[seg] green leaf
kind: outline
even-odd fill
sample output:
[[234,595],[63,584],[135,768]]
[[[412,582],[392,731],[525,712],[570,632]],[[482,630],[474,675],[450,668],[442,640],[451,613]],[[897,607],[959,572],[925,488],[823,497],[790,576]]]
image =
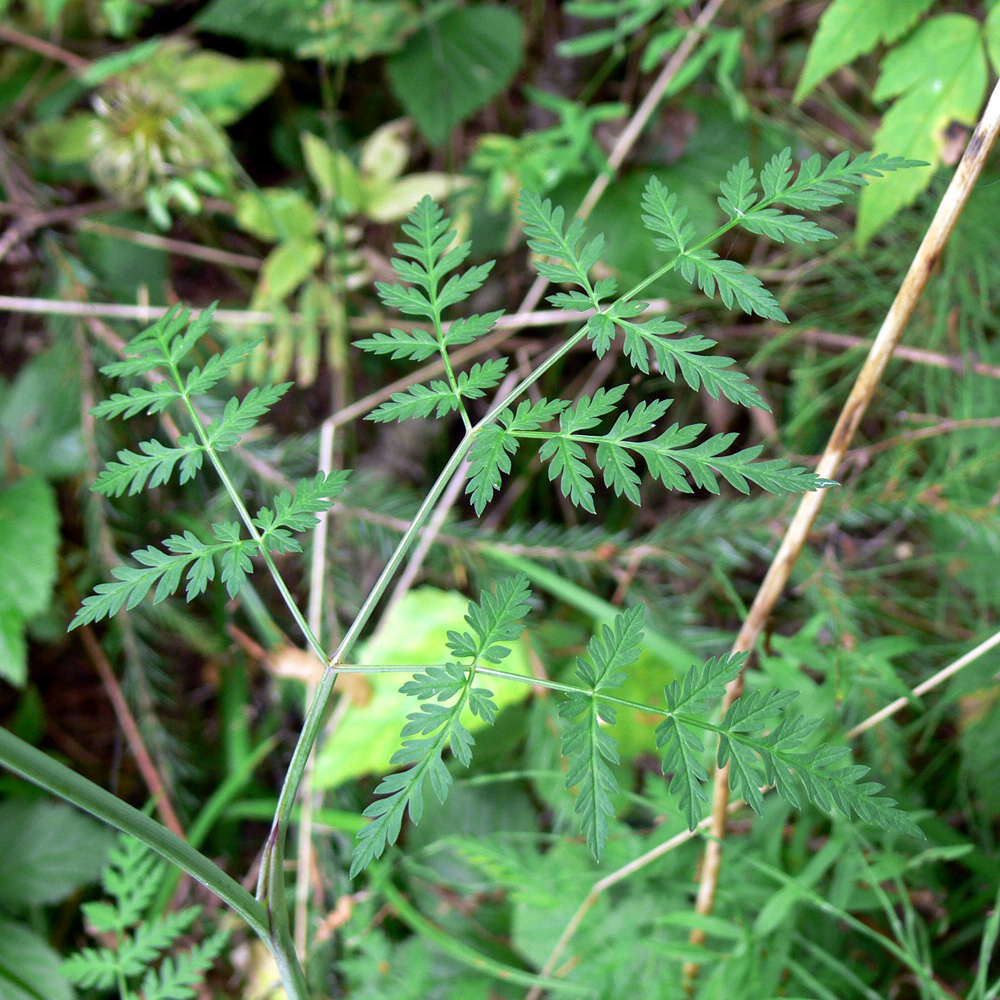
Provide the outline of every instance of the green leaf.
[[108,419],[119,416],[128,419],[142,412],[151,415],[162,412],[178,399],[183,399],[183,393],[166,382],[160,382],[149,388],[133,387],[127,394],[117,393],[93,407],[90,412],[93,416],[104,419]]
[[59,902],[84,886],[99,881],[112,838],[106,827],[66,804],[43,800],[30,801],[10,800],[0,804],[0,842],[4,845],[0,857],[0,903],[11,909]]
[[316,525],[319,519],[316,515],[329,509],[334,499],[344,491],[349,475],[348,471],[338,471],[327,474],[319,473],[312,479],[303,479],[296,484],[294,495],[289,490],[283,490],[275,497],[273,509],[261,508],[253,520],[261,532],[261,543],[263,548],[280,552],[301,551],[300,545],[291,538],[289,533],[307,531]]
[[26,477],[15,482],[0,493],[0,606],[12,609],[26,620],[48,609],[56,576],[59,539],[58,528],[59,520],[54,491],[39,477]]
[[5,446],[23,472],[51,479],[75,475],[86,466],[86,454],[81,436],[80,375],[79,355],[69,339],[55,341],[52,346],[32,359],[20,369],[13,384],[8,387],[0,377],[0,439],[5,439]]
[[908,39],[885,58],[874,96],[879,101],[901,94],[884,116],[874,141],[874,150],[891,152],[928,163],[932,169],[908,171],[872,184],[861,195],[857,228],[858,239],[863,243],[872,237],[897,211],[910,204],[929,184],[942,158],[948,126],[955,121],[971,125],[977,121],[986,92],[987,66],[980,23],[973,18],[962,14],[945,14],[925,22]]
[[376,422],[388,422],[427,417],[433,412],[438,418],[459,407],[459,398],[451,387],[442,380],[433,380],[429,386],[415,385],[404,391],[393,393],[389,400],[367,415],[366,419]]
[[323,257],[324,249],[321,240],[311,238],[294,238],[282,241],[268,254],[263,263],[259,280],[253,295],[250,308],[256,310],[263,309],[281,302],[311,276]]
[[367,352],[379,355],[390,354],[392,360],[406,359],[421,362],[438,353],[440,349],[437,339],[429,332],[419,327],[408,333],[394,328],[388,333],[377,332],[370,338],[354,341],[354,345]]
[[516,11],[508,7],[486,4],[471,4],[448,12],[413,35],[401,50],[387,59],[386,70],[394,95],[432,145],[443,145],[454,127],[484,106],[510,83],[523,61],[523,25]]
[[54,493],[45,481],[31,475],[17,481],[0,493],[0,653],[0,678],[21,687],[28,677],[24,629],[28,621],[48,609],[56,576],[59,541],[58,514]]
[[799,103],[824,79],[841,67],[872,51],[881,43],[890,45],[907,32],[931,6],[935,0],[894,0],[890,3],[873,4],[866,0],[833,0],[820,18],[818,29],[810,46],[802,72],[794,93],[793,102]]
[[560,715],[573,721],[563,734],[562,753],[570,760],[565,787],[580,786],[575,810],[580,815],[588,844],[599,861],[608,835],[608,820],[615,814],[611,796],[618,791],[618,782],[610,766],[619,762],[618,742],[602,725],[612,726],[616,719],[615,708],[594,698],[597,692],[614,690],[624,684],[626,667],[638,658],[644,628],[644,607],[637,606],[616,616],[613,629],[606,625],[589,641],[586,659],[577,660],[576,674],[587,689],[570,694],[560,706]]
[[148,970],[142,984],[142,995],[145,1000],[194,1000],[198,995],[197,987],[203,983],[205,974],[226,948],[231,933],[227,928],[217,932],[206,940],[175,956],[167,956],[157,969]]
[[237,445],[241,437],[255,427],[259,420],[291,387],[293,383],[287,382],[274,385],[253,387],[241,401],[233,397],[227,402],[222,416],[211,423],[205,431],[209,446],[218,452],[225,451]]
[[651,348],[661,373],[674,381],[678,367],[686,383],[695,391],[702,387],[715,399],[722,395],[739,405],[770,410],[758,391],[746,374],[732,369],[735,362],[732,358],[704,354],[717,345],[716,341],[697,335],[681,339],[671,339],[671,335],[684,329],[682,325],[657,316],[640,324],[617,316],[615,307],[609,312],[624,335],[624,352],[634,367],[646,374],[649,370],[648,354]]
[[[735,303],[743,312],[786,323],[787,318],[770,292],[738,262],[719,258],[718,254],[705,247],[685,252],[679,259],[675,267],[686,281],[692,284],[696,282],[703,292],[713,298],[717,291],[726,308],[732,308]],[[654,240],[654,244],[665,249],[671,248],[661,240]]]
[[0,916],[0,981],[3,985],[3,1000],[74,1000],[75,994],[60,969],[60,956],[44,939],[22,923]]
[[987,17],[983,27],[986,49],[995,74],[1000,72],[1000,7],[994,5]]
[[267,241],[308,241],[318,233],[320,226],[319,213],[314,205],[300,192],[287,188],[266,188],[266,189],[242,192],[236,199],[236,223],[247,233]]
[[[453,663],[419,672],[399,690],[422,700],[418,710],[409,714],[402,732],[403,743],[389,763],[409,766],[403,771],[387,775],[375,790],[381,797],[365,808],[363,815],[372,821],[359,832],[350,868],[352,877],[377,858],[397,839],[405,813],[417,824],[422,816],[424,788],[428,782],[440,802],[444,802],[453,779],[441,758],[447,746],[466,767],[470,763],[473,737],[460,718],[467,704],[485,721],[492,722],[497,710],[491,691],[473,688],[477,665],[483,659],[497,664],[507,655],[507,644],[516,640],[523,627],[518,621],[527,611],[529,593],[525,576],[519,574],[499,582],[495,596],[485,594],[480,604],[470,603],[466,619],[475,634],[449,631],[447,644],[458,657],[472,659],[468,668]],[[451,705],[440,704],[454,698]]]
[[[518,207],[529,248],[550,260],[536,262],[535,267],[539,274],[554,282],[574,284],[584,289],[588,306],[597,306],[598,302],[588,276],[589,269],[599,260],[604,240],[601,234],[591,240],[580,250],[579,245],[584,236],[584,225],[581,219],[573,219],[564,233],[565,211],[562,206],[553,207],[551,200],[543,200],[533,192],[522,189]],[[572,308],[582,308],[581,299],[574,296]],[[553,260],[561,262],[554,265]]]
[[469,475],[465,491],[470,495],[475,512],[479,517],[502,482],[502,477],[511,471],[511,459],[518,447],[517,439],[507,429],[496,424],[488,424],[479,430],[469,453]]
[[701,666],[693,665],[682,679],[671,682],[664,690],[667,711],[671,714],[655,728],[656,745],[662,750],[662,773],[670,776],[669,791],[677,795],[689,829],[696,829],[708,800],[704,786],[708,776],[703,762],[704,750],[704,730],[696,716],[704,712],[724,694],[726,684],[738,675],[747,655],[742,653],[722,658],[713,658]]
[[192,479],[202,465],[205,448],[190,433],[179,437],[175,446],[167,446],[155,440],[139,442],[139,453],[124,449],[117,452],[118,462],[109,462],[106,467],[99,475],[91,489],[104,495],[116,497],[126,492],[133,496],[148,486],[154,488],[168,481],[178,463],[182,464],[179,480],[182,484]]
[[116,581],[97,585],[93,594],[85,598],[68,630],[134,608],[156,586],[152,603],[158,603],[175,593],[186,576],[187,581],[185,599],[189,602],[202,593],[215,575],[215,557],[223,559],[223,578],[231,597],[235,596],[250,569],[249,552],[256,549],[256,543],[239,538],[239,524],[232,523],[227,525],[213,525],[213,531],[220,540],[218,544],[205,544],[189,531],[168,537],[163,543],[165,551],[150,546],[131,554],[140,566],[118,566],[111,569]]

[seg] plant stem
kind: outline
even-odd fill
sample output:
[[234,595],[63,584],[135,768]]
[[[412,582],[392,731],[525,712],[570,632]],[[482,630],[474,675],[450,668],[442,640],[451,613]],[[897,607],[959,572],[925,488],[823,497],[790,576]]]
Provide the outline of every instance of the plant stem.
[[27,743],[5,729],[0,728],[0,763],[15,773],[143,842],[206,886],[228,904],[266,943],[270,940],[266,913],[260,903],[246,890],[207,858],[156,821]]
[[205,428],[184,388],[184,383],[176,364],[171,364],[171,370],[175,383],[180,391],[191,420],[210,460],[225,489],[250,535],[257,544],[258,549],[288,609],[313,651],[321,661],[326,661],[327,655],[299,608],[278,570],[269,552],[263,544],[259,531],[210,441]]

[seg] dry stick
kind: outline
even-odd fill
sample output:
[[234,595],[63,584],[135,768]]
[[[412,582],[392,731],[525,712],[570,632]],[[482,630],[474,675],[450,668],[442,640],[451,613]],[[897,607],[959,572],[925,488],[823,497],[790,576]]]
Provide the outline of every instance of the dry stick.
[[[894,352],[894,359],[910,361],[919,364],[946,369],[961,375],[974,374],[1000,379],[1000,367],[973,359],[967,359],[930,350],[899,345]],[[821,347],[835,349],[850,349],[871,348],[873,341],[855,336],[807,327],[798,335],[799,339]],[[742,325],[722,328],[714,332],[722,339],[727,336],[752,337],[788,335],[789,329],[768,325]]]
[[137,763],[141,775],[152,797],[163,824],[180,838],[186,837],[170,800],[164,784],[146,747],[134,718],[131,713],[109,663],[89,626],[83,626],[80,630],[81,639],[96,670]]
[[86,70],[92,63],[86,59],[43,39],[23,33],[6,25],[0,25],[0,39],[30,50],[44,57],[62,63],[72,69],[78,71]]
[[992,429],[1000,427],[1000,417],[983,418],[946,419],[927,427],[904,431],[898,435],[873,444],[848,451],[844,459],[851,462],[868,459],[871,455],[892,449],[902,444],[926,439],[963,430],[980,429]]
[[[660,857],[685,843],[712,822],[711,814],[701,820],[694,830],[682,831],[627,864],[597,881],[571,918],[539,973],[540,977],[552,976],[566,948],[588,912],[603,892]],[[912,699],[921,696],[936,687],[1000,643],[1000,630],[976,647],[913,689],[909,696],[899,698],[871,715],[845,734],[846,739],[852,739],[910,704]],[[728,804],[727,811],[730,815],[746,804],[743,800],[736,800]],[[526,996],[525,1000],[537,1000],[540,991],[533,988]],[[773,790],[773,786],[767,786],[761,790],[765,795]]]
[[942,669],[913,689],[909,696],[898,698],[851,729],[844,735],[848,739],[852,739],[907,706],[912,699],[920,697],[939,685],[993,648],[1000,644],[1000,630],[948,666]]
[[[1000,130],[1000,87],[998,83],[878,334],[839,417],[815,472],[822,478],[834,478],[896,346],[978,178]],[[731,651],[750,652],[780,597],[822,503],[825,490],[804,494]],[[698,914],[711,913],[718,883],[729,798],[728,766],[715,769],[710,840],[706,846],[696,906]],[[743,686],[742,674],[729,684],[721,706],[723,712],[740,696]],[[683,973],[689,982],[699,972],[697,963],[687,963]],[[704,943],[704,931],[693,929],[689,938],[692,944]]]
[[263,267],[263,261],[259,258],[248,255],[201,245],[187,241],[135,230],[87,219],[83,219],[75,223],[77,229],[132,242],[140,245],[194,259],[198,259],[225,267],[233,267],[257,271]]

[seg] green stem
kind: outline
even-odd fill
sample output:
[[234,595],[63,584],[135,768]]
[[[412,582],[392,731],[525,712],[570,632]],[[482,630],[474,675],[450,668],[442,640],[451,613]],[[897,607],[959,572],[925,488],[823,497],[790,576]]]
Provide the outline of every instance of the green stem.
[[240,517],[257,546],[258,550],[288,609],[313,651],[321,661],[326,662],[327,654],[312,631],[280,574],[269,551],[265,547],[259,531],[222,463],[217,452],[211,443],[205,428],[184,388],[184,383],[176,363],[171,363],[170,367],[175,383],[180,391],[194,428],[215,470]]
[[254,897],[210,860],[156,821],[27,743],[5,729],[0,728],[0,763],[15,773],[144,843],[207,887],[229,905],[267,944],[270,940],[266,911]]

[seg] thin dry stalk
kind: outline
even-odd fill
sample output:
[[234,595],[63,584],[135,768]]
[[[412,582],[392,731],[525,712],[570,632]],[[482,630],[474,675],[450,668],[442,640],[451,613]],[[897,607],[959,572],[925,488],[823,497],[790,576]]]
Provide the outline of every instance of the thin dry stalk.
[[[894,350],[966,204],[1000,131],[1000,87],[998,83],[887,315],[839,417],[815,472],[822,478],[835,478],[853,437],[883,375]],[[823,501],[825,490],[804,494],[733,646],[733,652],[750,652],[781,595]],[[716,768],[714,779],[711,837],[706,846],[696,906],[698,914],[709,914],[713,907],[719,876],[729,799],[728,767]],[[744,684],[742,675],[729,684],[722,706],[723,713],[740,695]],[[683,971],[689,982],[697,975],[698,965],[689,962]],[[704,932],[695,928],[689,938],[696,946],[704,943]]]

